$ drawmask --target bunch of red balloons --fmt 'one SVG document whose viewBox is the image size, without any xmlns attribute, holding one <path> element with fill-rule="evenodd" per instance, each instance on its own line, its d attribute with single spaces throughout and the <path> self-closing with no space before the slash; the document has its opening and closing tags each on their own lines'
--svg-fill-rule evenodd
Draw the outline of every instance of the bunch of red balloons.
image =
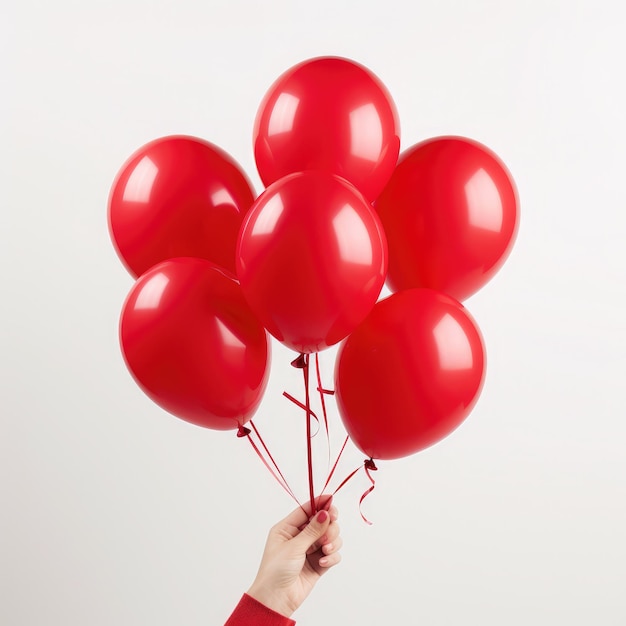
<svg viewBox="0 0 626 626">
<path fill-rule="evenodd" d="M 339 411 L 350 438 L 371 459 L 392 459 L 414 453 L 450 434 L 470 412 L 481 390 L 485 369 L 484 346 L 478 326 L 460 302 L 478 290 L 496 273 L 512 248 L 518 222 L 518 200 L 514 182 L 501 160 L 483 144 L 461 137 L 437 137 L 414 145 L 400 154 L 399 115 L 387 89 L 370 70 L 346 58 L 326 57 L 304 61 L 281 74 L 261 102 L 254 128 L 254 156 L 265 190 L 258 198 L 237 163 L 217 146 L 195 137 L 175 136 L 158 139 L 140 148 L 123 166 L 112 187 L 108 212 L 110 233 L 119 256 L 137 280 L 124 304 L 120 326 L 121 347 L 127 366 L 142 390 L 163 408 L 184 420 L 212 429 L 240 429 L 258 408 L 267 382 L 270 359 L 268 333 L 300 354 L 315 353 L 342 341 L 336 361 L 335 388 Z M 385 280 L 393 295 L 377 302 Z"/>
</svg>

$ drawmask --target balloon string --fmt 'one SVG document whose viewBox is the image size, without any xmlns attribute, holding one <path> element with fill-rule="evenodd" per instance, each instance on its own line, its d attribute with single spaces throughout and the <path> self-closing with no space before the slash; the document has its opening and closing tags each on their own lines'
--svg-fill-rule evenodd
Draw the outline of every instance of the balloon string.
<svg viewBox="0 0 626 626">
<path fill-rule="evenodd" d="M 250 423 L 259 439 L 263 448 L 264 448 L 276 469 L 276 471 L 272 468 L 270 464 L 266 459 L 257 445 L 252 438 L 250 429 L 240 425 L 236 436 L 240 438 L 246 437 L 257 455 L 274 478 L 278 483 L 306 514 L 306 511 L 288 484 L 258 432 L 258 431 L 251 421 Z"/>
<path fill-rule="evenodd" d="M 372 458 L 365 460 L 362 466 L 361 465 L 351 472 L 340 484 L 335 490 L 332 495 L 334 496 L 341 488 L 359 472 L 362 467 L 363 467 L 368 478 L 372 485 L 361 495 L 359 502 L 359 511 L 363 520 L 369 525 L 373 524 L 365 517 L 362 511 L 362 504 L 364 500 L 375 488 L 375 481 L 369 472 L 378 470 Z"/>
<path fill-rule="evenodd" d="M 365 472 L 367 476 L 371 483 L 371 487 L 368 488 L 362 495 L 359 501 L 359 510 L 362 518 L 368 525 L 372 525 L 372 522 L 367 519 L 364 515 L 361 507 L 364 500 L 375 488 L 375 480 L 371 477 L 370 471 L 377 471 L 377 468 L 372 458 L 365 460 L 364 465 Z"/>
<path fill-rule="evenodd" d="M 287 392 L 283 391 L 283 396 L 306 412 L 307 462 L 309 494 L 313 516 L 317 511 L 318 502 L 314 494 L 312 443 L 311 416 L 315 419 L 318 425 L 318 430 L 321 425 L 320 420 L 311 408 L 310 387 L 310 355 L 302 353 L 290 363 L 295 368 L 302 369 L 305 392 L 305 403 L 301 402 Z M 295 500 L 302 510 L 306 511 L 291 489 L 254 424 L 251 420 L 251 425 L 261 444 L 276 470 L 274 471 L 255 444 L 250 435 L 250 429 L 240 426 L 238 437 L 246 436 L 261 459 L 277 481 L 290 496 Z M 363 468 L 371 485 L 361 496 L 359 500 L 359 511 L 365 523 L 372 524 L 365 516 L 362 511 L 362 504 L 365 499 L 375 488 L 375 481 L 370 472 L 378 470 L 372 458 L 367 459 L 347 476 L 332 493 L 333 497 L 341 489 Z M 329 462 L 330 466 L 330 439 L 327 410 L 324 395 L 334 395 L 335 391 L 325 389 L 322 384 L 318 353 L 315 356 L 316 367 L 317 387 L 320 396 L 328 447 Z M 350 436 L 346 436 L 342 446 L 329 473 L 321 493 L 324 493 L 334 475 Z"/>
<path fill-rule="evenodd" d="M 339 453 L 332 468 L 329 473 L 323 489 L 322 490 L 322 494 L 325 491 L 333 476 L 344 450 L 349 439 L 347 434 Z"/>
<path fill-rule="evenodd" d="M 331 454 L 330 438 L 328 419 L 325 399 L 325 395 L 328 394 L 333 395 L 334 391 L 325 390 L 322 384 L 319 360 L 319 353 L 315 353 L 315 359 L 317 383 L 317 391 L 319 392 L 324 421 L 324 425 L 326 434 L 328 456 L 327 465 L 327 470 L 330 466 Z M 325 486 L 328 484 L 328 481 Z"/>
<path fill-rule="evenodd" d="M 302 368 L 304 380 L 305 394 L 306 416 L 307 455 L 309 493 L 312 511 L 312 515 L 315 515 L 317 511 L 317 504 L 314 493 L 313 468 L 312 450 L 311 421 L 310 393 L 309 386 L 309 356 L 307 353 L 304 357 L 304 367 Z"/>
<path fill-rule="evenodd" d="M 332 495 L 334 496 L 349 480 L 361 470 L 362 466 L 363 465 L 359 465 L 356 469 L 351 472 L 339 485 L 334 491 Z"/>
<path fill-rule="evenodd" d="M 284 390 L 283 395 L 297 406 L 303 410 L 308 411 L 306 405 L 298 400 L 290 394 Z M 318 429 L 319 431 L 319 425 L 320 421 L 316 414 L 309 407 L 309 413 L 316 421 L 318 425 Z M 317 430 L 312 436 L 316 435 L 318 431 Z"/>
<path fill-rule="evenodd" d="M 252 420 L 250 420 L 250 424 L 259 441 L 284 483 L 288 488 L 289 492 L 302 509 L 302 505 L 295 495 L 288 482 L 284 476 L 277 463 L 269 450 L 256 426 Z"/>
</svg>

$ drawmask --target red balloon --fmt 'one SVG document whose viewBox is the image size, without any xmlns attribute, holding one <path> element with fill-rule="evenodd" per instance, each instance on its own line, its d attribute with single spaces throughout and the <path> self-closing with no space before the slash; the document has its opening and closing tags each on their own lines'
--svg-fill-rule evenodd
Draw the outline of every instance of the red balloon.
<svg viewBox="0 0 626 626">
<path fill-rule="evenodd" d="M 446 292 L 460 300 L 466 299 L 487 282 L 503 264 L 512 247 L 518 227 L 518 197 L 514 183 L 506 167 L 496 155 L 484 146 L 472 140 L 459 137 L 442 137 L 427 140 L 410 148 L 402 154 L 391 178 L 375 205 L 384 226 L 389 246 L 388 286 L 393 292 L 415 287 L 427 287 Z"/>
<path fill-rule="evenodd" d="M 110 234 L 119 256 L 133 276 L 139 276 L 155 264 L 165 259 L 185 256 L 207 259 L 234 273 L 235 269 L 234 257 L 237 237 L 244 215 L 254 201 L 254 193 L 250 183 L 235 161 L 225 152 L 213 144 L 193 137 L 171 136 L 152 141 L 135 152 L 120 170 L 110 192 L 108 212 Z"/>
<path fill-rule="evenodd" d="M 336 397 L 341 417 L 349 435 L 357 446 L 370 458 L 395 459 L 415 453 L 437 442 L 454 430 L 465 418 L 475 404 L 483 384 L 485 364 L 484 349 L 480 331 L 471 317 L 460 303 L 445 294 L 427 289 L 411 289 L 394 294 L 377 304 L 367 318 L 341 345 L 337 358 L 335 374 Z"/>
<path fill-rule="evenodd" d="M 269 371 L 269 337 L 249 309 L 238 284 L 232 276 L 205 260 L 193 258 L 177 258 L 159 263 L 141 276 L 132 289 L 123 307 L 120 324 L 120 342 L 127 366 L 142 390 L 161 407 L 180 418 L 200 426 L 220 430 L 234 429 L 248 421 L 259 405 L 266 385 Z"/>
<path fill-rule="evenodd" d="M 371 310 L 383 285 L 386 273 L 386 244 L 382 227 L 374 211 L 356 188 L 343 179 L 327 172 L 313 171 L 290 175 L 271 185 L 256 201 L 244 221 L 237 250 L 237 272 L 245 296 L 254 312 L 268 330 L 279 340 L 298 352 L 316 352 L 334 344 L 346 336 Z"/>
<path fill-rule="evenodd" d="M 266 94 L 257 114 L 254 131 L 254 150 L 257 167 L 265 186 L 288 174 L 313 169 L 327 170 L 343 177 L 355 185 L 371 202 L 375 199 L 391 176 L 398 156 L 400 143 L 398 115 L 394 104 L 386 88 L 374 74 L 361 65 L 347 59 L 332 57 L 322 57 L 305 61 L 291 68 L 279 77 Z"/>
</svg>

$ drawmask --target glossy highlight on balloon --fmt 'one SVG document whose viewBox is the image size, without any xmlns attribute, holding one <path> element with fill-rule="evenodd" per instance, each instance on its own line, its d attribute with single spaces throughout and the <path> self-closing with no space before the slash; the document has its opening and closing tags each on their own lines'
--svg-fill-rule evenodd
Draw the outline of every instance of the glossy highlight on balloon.
<svg viewBox="0 0 626 626">
<path fill-rule="evenodd" d="M 251 312 L 234 277 L 206 260 L 193 258 L 176 258 L 157 264 L 141 276 L 132 289 L 123 307 L 120 323 L 120 341 L 125 361 L 136 382 L 151 399 L 173 415 L 197 425 L 218 430 L 236 429 L 251 418 L 261 401 L 269 375 L 270 347 L 268 335 Z"/>
<path fill-rule="evenodd" d="M 400 144 L 399 121 L 395 105 L 385 86 L 370 70 L 350 60 L 336 57 L 320 57 L 305 61 L 291 68 L 279 77 L 268 91 L 257 113 L 253 135 L 255 159 L 262 181 L 266 186 L 291 173 L 309 170 L 325 170 L 341 176 L 353 184 L 371 201 L 375 199 L 391 176 L 397 160 Z"/>
<path fill-rule="evenodd" d="M 389 244 L 389 266 L 387 283 L 392 292 L 415 287 L 425 287 L 443 291 L 460 300 L 468 298 L 492 278 L 505 261 L 513 246 L 519 222 L 518 196 L 514 182 L 505 165 L 493 152 L 478 142 L 460 137 L 440 137 L 421 142 L 402 153 L 392 177 L 374 205 L 383 223 Z"/>
<path fill-rule="evenodd" d="M 268 331 L 287 346 L 299 352 L 318 352 L 340 341 L 360 323 L 375 303 L 385 279 L 387 263 L 386 243 L 383 230 L 376 213 L 356 188 L 343 179 L 328 172 L 312 171 L 290 175 L 271 185 L 257 200 L 247 215 L 241 230 L 237 253 L 237 272 L 243 292 L 252 309 Z"/>
<path fill-rule="evenodd" d="M 122 167 L 113 184 L 109 198 L 108 215 L 110 235 L 120 258 L 135 278 L 160 261 L 183 256 L 204 258 L 234 273 L 236 240 L 244 216 L 254 200 L 254 193 L 251 184 L 236 162 L 226 152 L 204 140 L 186 136 L 173 136 L 157 139 L 140 148 Z"/>
<path fill-rule="evenodd" d="M 379 459 L 395 459 L 415 453 L 439 441 L 459 426 L 472 409 L 482 388 L 485 369 L 484 346 L 480 332 L 474 320 L 460 303 L 445 294 L 429 289 L 410 289 L 393 294 L 378 303 L 367 317 L 340 346 L 335 369 L 335 395 L 342 420 L 351 439 L 368 457 Z"/>
</svg>

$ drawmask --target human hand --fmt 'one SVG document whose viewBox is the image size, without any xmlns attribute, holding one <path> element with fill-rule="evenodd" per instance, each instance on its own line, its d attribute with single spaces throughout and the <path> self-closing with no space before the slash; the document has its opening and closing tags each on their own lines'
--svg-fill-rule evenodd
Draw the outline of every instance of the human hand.
<svg viewBox="0 0 626 626">
<path fill-rule="evenodd" d="M 330 497 L 323 508 L 312 518 L 300 507 L 270 529 L 257 577 L 247 593 L 261 603 L 284 616 L 290 617 L 306 598 L 322 575 L 342 559 L 339 553 L 342 543 L 337 522 L 338 514 L 336 507 L 330 505 Z"/>
</svg>

